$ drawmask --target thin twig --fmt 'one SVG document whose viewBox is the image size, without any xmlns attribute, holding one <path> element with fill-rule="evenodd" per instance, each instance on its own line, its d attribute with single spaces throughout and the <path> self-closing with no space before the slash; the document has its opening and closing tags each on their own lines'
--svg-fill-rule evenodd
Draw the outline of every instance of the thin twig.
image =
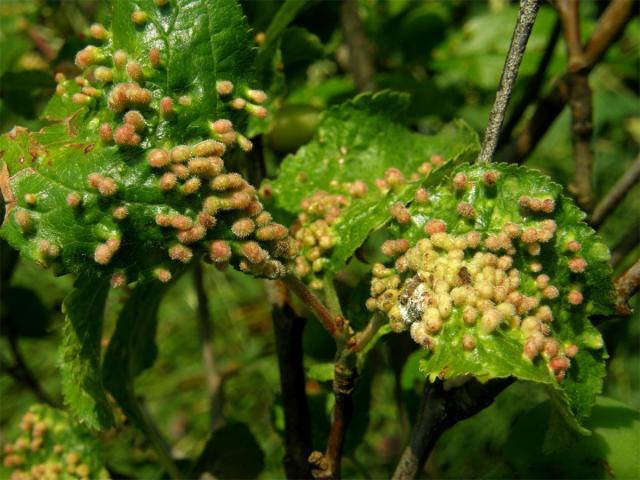
<svg viewBox="0 0 640 480">
<path fill-rule="evenodd" d="M 198 322 L 203 362 L 209 398 L 210 412 L 210 429 L 213 430 L 219 421 L 222 410 L 222 378 L 217 369 L 213 347 L 211 323 L 211 317 L 206 289 L 204 285 L 203 270 L 201 262 L 196 262 L 194 270 L 194 282 L 197 300 Z"/>
<path fill-rule="evenodd" d="M 562 22 L 564 35 L 568 53 L 568 71 L 567 75 L 569 95 L 568 99 L 571 113 L 571 134 L 574 151 L 575 170 L 573 181 L 569 188 L 582 208 L 588 211 L 591 209 L 593 200 L 592 179 L 593 153 L 591 146 L 591 140 L 593 131 L 592 118 L 592 93 L 589 85 L 586 58 L 581 42 L 580 29 L 579 4 L 578 0 L 555 0 L 554 5 Z"/>
<path fill-rule="evenodd" d="M 342 0 L 340 14 L 342 30 L 349 53 L 349 64 L 357 87 L 359 91 L 372 91 L 376 90 L 376 85 L 374 79 L 375 70 L 370 47 L 358 10 L 359 6 L 358 0 Z"/>
<path fill-rule="evenodd" d="M 345 323 L 343 318 L 332 314 L 327 308 L 300 280 L 293 276 L 288 276 L 282 279 L 282 280 L 292 292 L 296 294 L 305 304 L 318 318 L 325 329 L 331 336 L 337 339 L 343 336 Z"/>
<path fill-rule="evenodd" d="M 538 103 L 535 112 L 519 133 L 499 154 L 499 159 L 512 163 L 523 163 L 562 111 L 568 99 L 568 94 L 567 75 L 565 74 L 556 81 L 548 94 L 541 98 Z M 589 72 L 601 59 L 608 49 L 615 41 L 635 14 L 634 0 L 612 0 L 600 18 L 587 44 L 585 51 L 585 71 Z"/>
<path fill-rule="evenodd" d="M 505 114 L 511 94 L 530 34 L 540 5 L 539 0 L 522 0 L 520 7 L 516 24 L 507 56 L 503 69 L 493 108 L 490 114 L 478 160 L 480 162 L 491 162 L 496 148 Z"/>
<path fill-rule="evenodd" d="M 629 299 L 635 295 L 640 288 L 640 260 L 637 260 L 634 264 L 616 279 L 615 282 L 617 293 L 616 314 L 621 315 L 630 315 L 632 310 L 628 303 Z"/>
<path fill-rule="evenodd" d="M 422 469 L 431 451 L 442 434 L 448 429 L 460 421 L 470 417 L 491 405 L 499 393 L 509 386 L 514 381 L 511 377 L 504 379 L 493 379 L 484 384 L 474 379 L 470 379 L 463 385 L 452 390 L 446 391 L 441 381 L 432 382 L 426 381 L 424 392 L 415 425 L 411 435 L 410 443 L 404 451 L 393 476 L 394 480 L 404 480 L 413 479 Z"/>
<path fill-rule="evenodd" d="M 306 320 L 296 316 L 291 306 L 286 303 L 286 288 L 279 282 L 269 283 L 269 288 L 280 290 L 276 295 L 281 298 L 273 301 L 273 321 L 280 377 L 280 381 L 285 424 L 285 448 L 284 467 L 288 479 L 311 478 L 311 467 L 307 459 L 312 449 L 311 420 L 305 388 L 305 377 L 303 359 L 303 333 Z"/>
<path fill-rule="evenodd" d="M 335 403 L 333 409 L 330 429 L 325 454 L 315 451 L 310 455 L 309 460 L 313 467 L 312 473 L 315 478 L 326 479 L 341 479 L 341 462 L 345 436 L 353 413 L 353 394 L 357 377 L 357 372 L 354 355 L 344 351 L 338 353 L 334 370 L 333 391 L 335 398 Z"/>
<path fill-rule="evenodd" d="M 640 245 L 640 224 L 635 223 L 611 249 L 611 266 L 615 269 L 620 262 L 625 258 L 627 254 Z"/>
<path fill-rule="evenodd" d="M 377 313 L 373 315 L 365 328 L 354 336 L 352 342 L 349 346 L 349 353 L 356 353 L 362 351 L 367 344 L 373 339 L 380 328 L 387 323 L 385 316 Z"/>
<path fill-rule="evenodd" d="M 618 181 L 614 185 L 605 196 L 597 205 L 593 211 L 589 222 L 595 229 L 599 228 L 602 224 L 621 202 L 632 187 L 637 183 L 640 178 L 640 156 L 638 156 Z"/>
<path fill-rule="evenodd" d="M 527 79 L 526 86 L 523 87 L 524 93 L 518 102 L 512 109 L 511 113 L 502 130 L 498 147 L 500 147 L 511 138 L 512 133 L 524 114 L 527 108 L 533 101 L 537 99 L 544 82 L 546 72 L 551 61 L 562 29 L 559 19 L 554 25 L 547 43 L 542 57 L 539 62 L 535 73 L 531 78 Z"/>
</svg>

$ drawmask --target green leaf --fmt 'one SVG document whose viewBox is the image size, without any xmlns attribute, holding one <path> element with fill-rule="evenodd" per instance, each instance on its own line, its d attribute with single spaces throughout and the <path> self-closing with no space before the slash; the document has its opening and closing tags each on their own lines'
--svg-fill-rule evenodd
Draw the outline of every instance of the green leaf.
<svg viewBox="0 0 640 480">
<path fill-rule="evenodd" d="M 413 202 L 407 207 L 411 219 L 405 223 L 393 223 L 388 229 L 395 238 L 408 240 L 411 247 L 403 257 L 407 266 L 381 272 L 372 282 L 372 295 L 377 309 L 389 312 L 392 328 L 399 330 L 411 325 L 412 338 L 430 350 L 420 364 L 421 371 L 431 379 L 472 375 L 481 380 L 510 376 L 548 385 L 563 416 L 575 429 L 585 432 L 579 425 L 588 415 L 596 395 L 601 392 L 606 354 L 600 334 L 588 321 L 589 315 L 610 313 L 614 298 L 608 249 L 584 222 L 584 215 L 562 192 L 561 187 L 533 170 L 500 164 L 458 166 L 451 174 L 428 186 L 428 202 Z M 512 240 L 504 234 L 509 224 L 517 224 L 528 236 L 534 229 L 538 242 L 518 233 Z M 521 205 L 525 198 L 547 201 L 546 212 Z M 425 233 L 425 227 L 437 220 L 445 223 L 447 233 Z M 476 246 L 470 246 L 465 236 L 472 231 L 478 236 Z M 569 368 L 559 368 L 566 352 L 571 359 Z M 385 290 L 396 300 L 384 307 Z M 463 317 L 465 309 L 470 309 L 468 322 Z M 510 294 L 526 296 L 521 302 Z M 509 263 L 497 264 L 499 256 Z M 399 286 L 383 287 L 387 281 Z M 547 307 L 554 319 L 549 323 Z M 524 354 L 532 351 L 533 360 Z M 487 256 L 494 255 L 491 264 Z M 555 378 L 560 370 L 561 380 Z"/>
<path fill-rule="evenodd" d="M 394 188 L 376 189 L 376 180 L 384 178 L 389 168 L 399 168 L 407 178 L 416 172 L 421 165 L 437 155 L 447 160 L 443 168 L 437 168 L 424 182 L 435 182 L 457 163 L 474 158 L 478 147 L 476 134 L 462 122 L 454 122 L 437 135 L 428 137 L 411 131 L 402 124 L 409 102 L 408 96 L 386 91 L 375 95 L 365 94 L 327 112 L 319 124 L 313 141 L 283 161 L 278 177 L 272 183 L 273 197 L 277 206 L 293 213 L 300 213 L 303 200 L 320 191 L 329 193 L 335 201 L 346 196 L 346 202 L 341 205 L 339 215 L 330 229 L 333 245 L 329 252 L 323 252 L 325 264 L 321 267 L 336 273 L 363 243 L 372 231 L 382 227 L 392 218 L 389 209 L 396 202 L 408 203 L 423 184 L 421 178 L 406 182 Z M 355 181 L 366 183 L 367 193 L 356 198 L 348 192 Z M 319 199 L 321 205 L 325 200 Z"/>
<path fill-rule="evenodd" d="M 640 469 L 640 462 L 637 451 L 640 440 L 640 413 L 617 401 L 606 397 L 598 397 L 590 415 L 585 421 L 585 426 L 592 430 L 593 434 L 586 437 L 572 437 L 569 442 L 562 442 L 561 438 L 555 440 L 557 448 L 550 454 L 545 453 L 541 447 L 550 413 L 550 402 L 545 402 L 521 417 L 512 430 L 506 445 L 504 456 L 518 478 L 587 478 L 600 479 L 636 477 Z"/>
<path fill-rule="evenodd" d="M 285 0 L 282 4 L 265 33 L 265 39 L 260 49 L 259 55 L 269 55 L 265 52 L 272 52 L 274 47 L 287 27 L 294 19 L 306 4 L 308 0 Z"/>
<path fill-rule="evenodd" d="M 79 420 L 92 428 L 109 428 L 113 422 L 113 417 L 109 403 L 106 397 L 100 373 L 101 345 L 104 309 L 109 287 L 108 279 L 82 275 L 76 281 L 73 289 L 64 300 L 63 308 L 66 318 L 60 354 L 60 367 L 62 379 L 62 389 L 66 403 Z"/>
<path fill-rule="evenodd" d="M 244 181 L 227 182 L 223 176 L 222 185 L 211 187 L 211 178 L 225 172 L 218 159 L 233 148 L 250 149 L 252 145 L 242 134 L 249 115 L 264 116 L 262 92 L 253 89 L 255 53 L 248 25 L 236 0 L 182 0 L 159 6 L 152 0 L 123 0 L 112 3 L 112 29 L 100 45 L 86 47 L 75 59 L 84 70 L 76 80 L 59 79 L 56 94 L 43 114 L 55 123 L 36 133 L 17 128 L 0 140 L 0 154 L 4 166 L 0 178 L 3 194 L 9 202 L 0 234 L 26 257 L 46 266 L 53 266 L 59 274 L 70 272 L 92 272 L 97 275 L 116 274 L 119 284 L 155 278 L 165 280 L 180 272 L 191 259 L 210 251 L 211 240 L 226 241 L 219 263 L 227 262 L 226 250 L 231 249 L 230 263 L 240 265 L 245 241 L 257 240 L 256 235 L 238 236 L 230 229 L 239 216 L 257 217 L 261 209 L 253 188 Z M 261 262 L 243 262 L 243 271 L 275 278 L 284 272 L 284 264 L 276 257 L 289 258 L 288 248 L 276 248 L 276 242 L 262 239 L 258 243 L 273 256 Z M 186 152 L 180 161 L 169 162 L 169 151 L 180 145 Z M 157 219 L 180 216 L 183 227 L 168 226 Z M 190 165 L 193 157 L 207 158 L 209 168 Z M 160 154 L 160 163 L 148 160 L 151 153 Z M 203 150 L 194 146 L 207 139 L 209 146 Z M 136 132 L 123 130 L 125 124 L 132 128 L 134 121 Z M 203 209 L 210 216 L 203 220 Z"/>
<path fill-rule="evenodd" d="M 315 60 L 322 57 L 324 53 L 324 46 L 318 36 L 301 27 L 291 27 L 283 34 L 281 50 L 283 63 L 287 65 L 304 60 L 309 61 Z"/>
<path fill-rule="evenodd" d="M 145 423 L 143 415 L 135 396 L 134 381 L 135 377 L 153 364 L 157 355 L 157 347 L 155 341 L 155 337 L 157 325 L 157 315 L 160 303 L 168 288 L 166 284 L 159 284 L 155 283 L 139 285 L 135 288 L 120 314 L 117 322 L 116 329 L 110 341 L 104 360 L 102 374 L 105 386 L 114 397 L 125 413 L 139 426 Z"/>
<path fill-rule="evenodd" d="M 226 479 L 249 479 L 256 478 L 264 468 L 264 454 L 253 434 L 245 423 L 236 422 L 228 424 L 212 433 L 205 446 L 192 472 L 193 477 L 199 477 L 206 471 L 217 478 Z"/>
<path fill-rule="evenodd" d="M 0 466 L 0 477 L 5 478 L 22 475 L 34 468 L 48 469 L 52 467 L 66 473 L 69 465 L 74 465 L 76 474 L 81 477 L 100 479 L 110 478 L 105 468 L 103 450 L 98 440 L 88 429 L 74 421 L 66 412 L 44 405 L 31 405 L 26 414 L 22 417 L 21 426 L 25 427 L 14 443 L 6 442 L 5 446 L 12 445 L 15 456 L 5 455 L 4 467 L 8 467 L 7 457 L 21 457 L 21 465 L 13 470 Z M 33 448 L 18 446 L 25 443 Z M 53 474 L 53 468 L 47 472 Z"/>
</svg>

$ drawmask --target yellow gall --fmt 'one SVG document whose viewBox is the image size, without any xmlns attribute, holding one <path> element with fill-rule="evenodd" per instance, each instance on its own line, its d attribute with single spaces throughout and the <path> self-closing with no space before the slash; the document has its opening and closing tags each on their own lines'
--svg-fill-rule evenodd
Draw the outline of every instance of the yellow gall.
<svg viewBox="0 0 640 480">
<path fill-rule="evenodd" d="M 239 188 L 245 185 L 245 181 L 242 176 L 237 173 L 231 173 L 227 174 L 222 174 L 215 177 L 210 183 L 210 188 L 217 191 L 234 190 Z"/>
<path fill-rule="evenodd" d="M 103 143 L 108 144 L 112 142 L 113 140 L 113 130 L 110 124 L 106 123 L 104 123 L 100 125 L 99 130 L 99 135 Z"/>
<path fill-rule="evenodd" d="M 86 105 L 91 102 L 91 97 L 88 96 L 81 93 L 74 93 L 72 96 L 72 101 L 74 104 L 81 105 Z"/>
<path fill-rule="evenodd" d="M 255 89 L 251 89 L 247 91 L 247 97 L 253 102 L 260 104 L 264 103 L 267 99 L 267 95 L 264 91 Z"/>
<path fill-rule="evenodd" d="M 579 352 L 579 348 L 576 344 L 571 344 L 564 347 L 564 352 L 566 356 L 570 358 L 574 358 L 577 354 Z"/>
<path fill-rule="evenodd" d="M 152 48 L 149 52 L 149 60 L 151 64 L 153 67 L 157 67 L 160 63 L 160 53 L 159 49 L 155 48 Z"/>
<path fill-rule="evenodd" d="M 199 157 L 214 156 L 219 156 L 223 155 L 226 149 L 225 145 L 223 143 L 213 140 L 205 140 L 196 144 L 192 148 L 192 152 L 193 156 Z"/>
<path fill-rule="evenodd" d="M 529 254 L 533 256 L 537 256 L 540 254 L 541 250 L 541 246 L 539 243 L 535 242 L 527 245 L 527 250 Z"/>
<path fill-rule="evenodd" d="M 164 97 L 160 100 L 159 104 L 159 108 L 161 116 L 165 118 L 166 118 L 172 115 L 174 110 L 174 106 L 173 101 L 170 97 Z"/>
<path fill-rule="evenodd" d="M 453 186 L 455 190 L 463 190 L 467 188 L 467 178 L 465 174 L 461 172 L 459 172 L 454 176 L 453 181 Z"/>
<path fill-rule="evenodd" d="M 585 270 L 587 266 L 587 263 L 585 259 L 580 257 L 576 257 L 569 260 L 568 263 L 569 270 L 574 273 L 584 273 Z"/>
<path fill-rule="evenodd" d="M 182 192 L 186 195 L 190 195 L 196 193 L 200 188 L 202 184 L 200 178 L 196 177 L 192 177 L 185 182 L 182 187 Z"/>
<path fill-rule="evenodd" d="M 110 283 L 112 288 L 120 288 L 126 285 L 127 283 L 127 278 L 124 272 L 120 271 L 121 272 L 116 272 L 112 275 Z"/>
<path fill-rule="evenodd" d="M 391 167 L 385 171 L 384 176 L 385 180 L 391 187 L 395 187 L 400 186 L 405 184 L 406 182 L 405 178 L 402 172 L 398 168 Z"/>
<path fill-rule="evenodd" d="M 495 186 L 496 183 L 499 176 L 499 172 L 493 171 L 487 171 L 489 172 L 485 172 L 483 176 L 483 180 L 486 186 L 491 187 Z"/>
<path fill-rule="evenodd" d="M 395 202 L 389 209 L 389 213 L 393 216 L 398 223 L 403 224 L 410 222 L 411 216 L 408 210 L 403 203 L 399 202 Z"/>
<path fill-rule="evenodd" d="M 247 260 L 253 264 L 259 264 L 265 261 L 268 257 L 268 253 L 263 249 L 260 246 L 257 242 L 249 241 L 251 242 L 245 242 L 241 247 L 240 252 Z"/>
<path fill-rule="evenodd" d="M 187 230 L 183 230 L 179 231 L 176 235 L 179 241 L 184 244 L 189 244 L 194 243 L 204 238 L 206 234 L 206 228 L 199 224 L 195 225 Z"/>
<path fill-rule="evenodd" d="M 204 177 L 213 177 L 222 171 L 223 163 L 219 157 L 197 157 L 189 160 L 187 166 L 190 174 Z"/>
<path fill-rule="evenodd" d="M 153 271 L 154 275 L 159 281 L 163 283 L 167 283 L 172 279 L 172 275 L 170 271 L 168 269 L 162 268 L 158 268 Z"/>
<path fill-rule="evenodd" d="M 222 134 L 227 133 L 233 130 L 233 125 L 231 121 L 226 119 L 220 119 L 210 123 L 210 127 L 213 132 L 218 134 Z"/>
<path fill-rule="evenodd" d="M 66 197 L 66 202 L 68 206 L 72 208 L 76 208 L 80 206 L 81 202 L 81 198 L 79 194 L 75 192 L 70 192 Z"/>
<path fill-rule="evenodd" d="M 114 209 L 112 213 L 113 218 L 117 220 L 123 220 L 128 217 L 129 212 L 127 207 L 125 206 L 119 206 Z"/>
<path fill-rule="evenodd" d="M 93 73 L 96 80 L 103 83 L 108 83 L 112 82 L 113 78 L 113 73 L 111 69 L 103 66 L 98 66 Z"/>
<path fill-rule="evenodd" d="M 574 253 L 578 252 L 581 248 L 581 244 L 577 241 L 576 240 L 572 240 L 567 243 L 566 248 L 569 251 Z"/>
<path fill-rule="evenodd" d="M 221 80 L 216 82 L 216 90 L 218 94 L 224 96 L 229 95 L 233 92 L 234 86 L 232 82 L 230 81 L 225 80 Z"/>
<path fill-rule="evenodd" d="M 154 168 L 161 168 L 167 165 L 170 161 L 170 155 L 165 149 L 161 148 L 157 148 L 150 151 L 147 156 L 147 160 L 150 166 Z"/>
<path fill-rule="evenodd" d="M 523 242 L 528 244 L 533 243 L 538 241 L 538 232 L 535 228 L 531 227 L 530 227 L 528 228 L 527 228 L 522 232 L 521 239 Z"/>
<path fill-rule="evenodd" d="M 188 160 L 191 156 L 189 147 L 185 145 L 179 145 L 172 148 L 171 153 L 171 161 L 175 163 L 182 163 Z"/>
<path fill-rule="evenodd" d="M 146 12 L 142 11 L 134 11 L 131 16 L 131 19 L 134 24 L 138 25 L 142 25 L 146 23 L 148 19 L 148 15 Z"/>
<path fill-rule="evenodd" d="M 576 290 L 572 290 L 568 293 L 567 298 L 568 302 L 573 305 L 578 305 L 582 304 L 583 300 L 583 296 L 582 293 Z"/>
<path fill-rule="evenodd" d="M 422 175 L 427 175 L 431 172 L 433 168 L 430 162 L 423 162 L 418 168 L 418 173 Z"/>
<path fill-rule="evenodd" d="M 232 233 L 237 237 L 242 239 L 247 237 L 253 233 L 255 229 L 255 223 L 249 218 L 242 218 L 237 220 L 232 224 L 231 229 Z"/>
<path fill-rule="evenodd" d="M 252 150 L 253 148 L 253 143 L 248 139 L 244 136 L 240 134 L 237 134 L 237 138 L 238 144 L 240 147 L 244 152 L 248 152 Z"/>
<path fill-rule="evenodd" d="M 463 312 L 463 321 L 468 325 L 474 325 L 478 317 L 478 311 L 472 306 L 468 305 L 464 307 Z"/>
<path fill-rule="evenodd" d="M 553 199 L 551 198 L 547 198 L 542 200 L 542 203 L 541 210 L 545 213 L 549 214 L 553 212 L 555 208 L 555 203 Z"/>
<path fill-rule="evenodd" d="M 85 69 L 94 64 L 100 58 L 99 50 L 97 47 L 90 45 L 77 52 L 75 59 L 75 63 L 80 69 Z"/>
<path fill-rule="evenodd" d="M 188 263 L 192 259 L 193 255 L 191 249 L 181 244 L 177 244 L 172 246 L 168 249 L 168 254 L 171 259 L 183 263 Z"/>
<path fill-rule="evenodd" d="M 163 7 L 167 5 L 169 2 L 169 0 L 154 0 L 155 5 L 159 7 Z"/>
<path fill-rule="evenodd" d="M 204 212 L 200 212 L 198 215 L 197 219 L 198 223 L 204 227 L 208 230 L 214 228 L 217 222 L 216 218 L 208 213 Z"/>
<path fill-rule="evenodd" d="M 476 211 L 474 207 L 470 203 L 466 202 L 460 202 L 457 206 L 457 211 L 460 216 L 468 220 L 472 220 L 476 218 Z"/>
<path fill-rule="evenodd" d="M 473 336 L 468 334 L 464 334 L 462 340 L 462 345 L 464 349 L 464 350 L 469 351 L 473 350 L 476 346 L 476 342 Z"/>
<path fill-rule="evenodd" d="M 163 227 L 167 227 L 171 226 L 171 221 L 172 217 L 173 216 L 165 214 L 159 213 L 155 215 L 155 223 L 160 226 Z"/>
<path fill-rule="evenodd" d="M 247 104 L 246 100 L 242 98 L 234 98 L 230 103 L 231 108 L 235 109 L 240 110 L 244 109 Z"/>
<path fill-rule="evenodd" d="M 550 279 L 548 275 L 544 274 L 538 275 L 535 280 L 537 289 L 542 289 L 546 288 L 549 284 Z"/>
<path fill-rule="evenodd" d="M 430 161 L 433 165 L 440 166 L 443 164 L 444 164 L 445 160 L 443 156 L 441 155 L 439 155 L 435 154 L 437 155 L 433 155 L 430 157 Z"/>
<path fill-rule="evenodd" d="M 265 241 L 281 240 L 287 237 L 289 233 L 288 229 L 283 225 L 276 223 L 272 223 L 272 224 L 264 226 L 258 228 L 255 235 L 258 240 Z"/>
<path fill-rule="evenodd" d="M 160 177 L 159 184 L 160 188 L 164 191 L 168 191 L 172 189 L 176 186 L 177 182 L 177 178 L 175 174 L 170 172 L 166 172 Z"/>
<path fill-rule="evenodd" d="M 135 128 L 133 125 L 126 123 L 125 124 L 117 128 L 114 134 L 114 140 L 117 145 L 126 146 L 135 146 L 139 145 L 141 140 L 140 136 L 136 133 Z"/>
<path fill-rule="evenodd" d="M 416 203 L 423 205 L 427 204 L 429 200 L 429 195 L 426 189 L 422 187 L 416 191 L 415 198 Z"/>
<path fill-rule="evenodd" d="M 125 69 L 127 73 L 133 80 L 140 81 L 144 78 L 144 75 L 141 67 L 139 63 L 133 60 L 129 60 L 126 64 L 126 68 Z"/>
<path fill-rule="evenodd" d="M 133 126 L 136 132 L 140 132 L 144 130 L 146 126 L 145 121 L 143 115 L 139 111 L 135 110 L 130 110 L 124 115 L 123 119 L 125 123 Z"/>
<path fill-rule="evenodd" d="M 98 23 L 95 23 L 91 25 L 89 30 L 92 37 L 97 40 L 102 40 L 100 41 L 106 40 L 108 36 L 108 32 L 107 30 L 102 24 Z"/>
<path fill-rule="evenodd" d="M 272 222 L 272 217 L 270 213 L 265 211 L 264 211 L 260 213 L 259 213 L 254 220 L 255 220 L 257 226 L 261 227 L 267 225 Z"/>
<path fill-rule="evenodd" d="M 261 119 L 266 118 L 266 117 L 268 113 L 267 109 L 262 106 L 253 104 L 251 103 L 246 103 L 245 108 L 246 111 L 250 114 L 256 117 Z"/>
<path fill-rule="evenodd" d="M 176 229 L 181 230 L 186 230 L 190 229 L 193 225 L 193 221 L 190 217 L 183 215 L 178 214 L 170 216 L 170 226 Z"/>
<path fill-rule="evenodd" d="M 424 227 L 424 231 L 429 235 L 433 235 L 437 233 L 441 233 L 446 232 L 446 224 L 443 220 L 437 219 L 434 219 L 427 221 Z"/>
<path fill-rule="evenodd" d="M 217 240 L 210 243 L 210 256 L 211 260 L 215 263 L 221 263 L 226 262 L 230 259 L 232 254 L 231 249 L 229 245 L 226 241 L 221 240 Z"/>
<path fill-rule="evenodd" d="M 114 65 L 118 68 L 123 68 L 126 64 L 128 57 L 127 53 L 122 50 L 118 50 L 113 53 L 113 61 Z"/>
<path fill-rule="evenodd" d="M 103 244 L 99 244 L 96 248 L 94 252 L 94 258 L 95 262 L 101 265 L 106 265 L 111 261 L 112 257 L 115 252 L 110 246 L 105 243 Z"/>
</svg>

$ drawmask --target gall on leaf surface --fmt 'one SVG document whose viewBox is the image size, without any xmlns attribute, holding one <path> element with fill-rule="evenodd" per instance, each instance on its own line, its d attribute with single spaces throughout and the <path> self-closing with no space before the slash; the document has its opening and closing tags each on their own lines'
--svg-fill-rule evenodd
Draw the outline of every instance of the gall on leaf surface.
<svg viewBox="0 0 640 480">
<path fill-rule="evenodd" d="M 5 478 L 26 478 L 30 477 L 47 478 L 81 478 L 104 479 L 110 478 L 104 464 L 103 450 L 97 438 L 82 425 L 77 423 L 64 411 L 41 404 L 34 404 L 20 419 L 21 435 L 12 442 L 8 438 L 4 445 L 3 461 L 0 467 L 0 477 Z"/>
<path fill-rule="evenodd" d="M 297 274 L 314 287 L 313 280 L 321 270 L 336 273 L 372 233 L 390 220 L 389 208 L 396 203 L 407 204 L 423 184 L 441 176 L 456 163 L 471 160 L 478 152 L 478 140 L 474 131 L 463 122 L 457 121 L 447 125 L 438 135 L 426 136 L 410 131 L 403 123 L 409 104 L 408 95 L 385 91 L 374 95 L 365 94 L 327 111 L 320 122 L 313 140 L 283 161 L 277 178 L 262 189 L 271 189 L 276 206 L 291 213 L 300 215 L 292 230 L 304 252 L 297 259 Z"/>
<path fill-rule="evenodd" d="M 555 404 L 571 426 L 584 432 L 580 424 L 588 416 L 596 395 L 601 392 L 607 354 L 600 334 L 589 321 L 590 315 L 611 313 L 614 297 L 608 249 L 584 222 L 585 215 L 562 192 L 562 188 L 536 171 L 520 167 L 496 164 L 492 165 L 460 165 L 438 183 L 428 187 L 428 201 L 408 204 L 410 222 L 393 222 L 388 228 L 394 238 L 408 241 L 408 248 L 385 264 L 374 265 L 369 309 L 386 312 L 394 331 L 409 330 L 412 338 L 427 350 L 419 368 L 431 381 L 471 375 L 482 381 L 510 376 L 547 385 Z"/>
<path fill-rule="evenodd" d="M 238 4 L 232 0 L 182 0 L 159 6 L 151 0 L 133 2 L 124 0 L 112 4 L 112 28 L 100 40 L 80 51 L 75 58 L 82 74 L 68 80 L 59 74 L 56 94 L 43 113 L 52 124 L 35 133 L 18 127 L 0 139 L 3 167 L 0 181 L 5 199 L 9 202 L 0 234 L 25 256 L 45 266 L 53 266 L 57 273 L 84 272 L 99 276 L 117 274 L 117 285 L 155 278 L 166 282 L 199 254 L 208 254 L 222 266 L 230 263 L 254 274 L 275 277 L 284 273 L 284 263 L 290 254 L 285 238 L 238 236 L 230 228 L 238 219 L 252 220 L 263 208 L 252 187 L 240 175 L 226 172 L 223 158 L 233 149 L 249 150 L 252 144 L 242 133 L 250 116 L 264 116 L 264 95 L 253 83 L 254 50 L 248 25 Z M 232 255 L 216 256 L 220 246 L 214 241 L 223 242 Z"/>
</svg>

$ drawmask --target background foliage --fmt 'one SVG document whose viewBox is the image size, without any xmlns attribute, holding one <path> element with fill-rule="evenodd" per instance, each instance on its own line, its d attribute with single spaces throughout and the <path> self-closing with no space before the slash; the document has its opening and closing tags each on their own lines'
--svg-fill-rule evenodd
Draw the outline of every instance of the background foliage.
<svg viewBox="0 0 640 480">
<path fill-rule="evenodd" d="M 463 119 L 481 135 L 487 119 L 510 38 L 517 9 L 507 1 L 471 2 L 424 2 L 391 0 L 360 2 L 360 12 L 374 52 L 377 85 L 409 94 L 407 118 L 416 132 L 396 131 L 390 126 L 386 137 L 371 131 L 371 141 L 391 144 L 398 135 L 442 135 L 444 151 L 453 119 Z M 426 471 L 437 478 L 539 476 L 606 477 L 603 455 L 618 466 L 635 453 L 626 449 L 611 458 L 603 445 L 639 446 L 640 318 L 637 313 L 628 318 L 611 318 L 599 324 L 609 352 L 604 394 L 616 400 L 600 399 L 587 425 L 595 431 L 573 455 L 540 453 L 542 419 L 549 415 L 543 390 L 519 383 L 501 394 L 493 406 L 444 434 L 431 457 Z M 224 477 L 282 478 L 282 412 L 270 310 L 262 282 L 236 272 L 206 269 L 204 281 L 208 289 L 217 367 L 224 377 L 223 438 L 243 446 L 232 460 L 210 458 L 213 471 Z M 338 2 L 306 1 L 291 24 L 277 13 L 281 2 L 267 0 L 241 3 L 255 34 L 278 28 L 283 34 L 280 42 L 262 45 L 258 58 L 259 73 L 270 94 L 270 118 L 250 125 L 253 132 L 263 132 L 268 176 L 274 176 L 283 157 L 311 139 L 321 113 L 358 93 L 348 69 L 340 28 Z M 0 445 L 17 436 L 18 419 L 37 398 L 23 373 L 12 368 L 17 347 L 48 397 L 59 404 L 62 390 L 56 357 L 64 326 L 60 306 L 73 284 L 71 276 L 55 277 L 29 261 L 21 261 L 4 242 L 0 244 L 2 320 L 0 391 Z M 86 32 L 92 21 L 109 22 L 104 2 L 3 2 L 0 6 L 0 132 L 19 124 L 36 129 L 43 124 L 37 118 L 54 88 L 53 72 L 71 71 L 75 52 L 86 43 Z M 172 441 L 176 458 L 195 458 L 201 452 L 210 433 L 209 410 L 197 322 L 197 300 L 190 275 L 183 275 L 159 305 L 158 360 L 137 379 L 136 388 L 164 434 Z M 413 344 L 393 335 L 375 345 L 355 398 L 356 412 L 345 452 L 344 477 L 382 478 L 391 474 L 414 419 L 423 384 Z M 640 22 L 636 18 L 590 76 L 594 102 L 595 195 L 600 198 L 631 163 L 640 145 L 639 81 Z M 323 450 L 332 398 L 325 366 L 333 358 L 334 343 L 316 322 L 307 322 L 304 342 L 309 379 L 307 387 L 314 424 L 314 448 Z M 161 469 L 147 442 L 129 423 L 99 436 L 108 467 L 125 475 L 145 478 L 160 475 Z M 573 167 L 568 110 L 564 110 L 526 164 L 542 170 L 563 186 L 571 182 Z M 526 93 L 556 21 L 550 5 L 542 6 L 522 66 L 513 102 Z M 637 185 L 599 231 L 607 245 L 613 248 L 640 219 L 640 189 Z M 120 290 L 108 297 L 102 351 L 115 329 L 124 295 Z M 566 69 L 566 53 L 562 41 L 555 46 L 543 85 Z M 604 5 L 600 2 L 582 2 L 583 35 L 588 35 Z M 318 128 L 331 131 L 335 109 Z M 621 271 L 638 253 L 638 246 L 616 269 Z M 214 436 L 208 444 L 213 452 L 222 440 Z M 240 471 L 219 470 L 227 465 L 244 465 Z M 298 192 L 293 192 L 289 204 L 298 204 Z M 280 204 L 282 218 L 287 218 L 287 205 Z M 580 455 L 592 451 L 595 462 Z M 615 426 L 632 426 L 623 433 Z M 272 49 L 276 56 L 260 53 Z"/>
</svg>

